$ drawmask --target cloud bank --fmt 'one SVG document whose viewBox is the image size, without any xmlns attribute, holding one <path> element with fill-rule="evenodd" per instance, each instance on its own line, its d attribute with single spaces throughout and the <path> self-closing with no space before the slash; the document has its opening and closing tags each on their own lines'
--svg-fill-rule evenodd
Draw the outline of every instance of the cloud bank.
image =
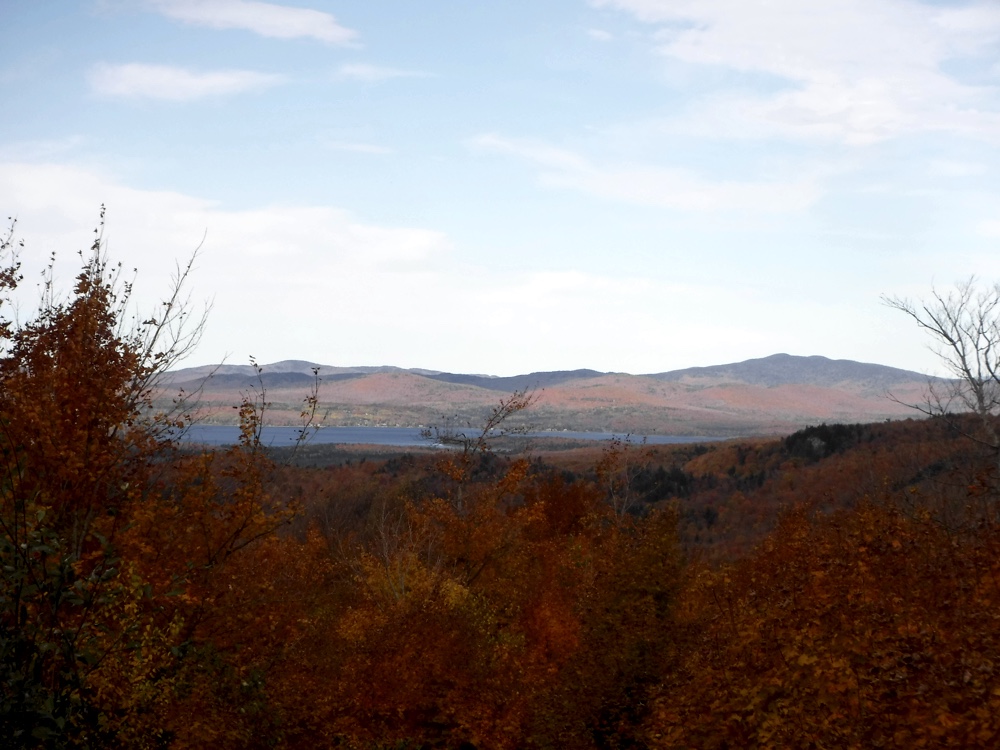
<svg viewBox="0 0 1000 750">
<path fill-rule="evenodd" d="M 576 270 L 505 270 L 465 263 L 444 233 L 427 228 L 378 225 L 331 206 L 268 205 L 239 210 L 223 209 L 217 202 L 175 192 L 133 188 L 101 171 L 74 165 L 0 162 L 0 202 L 19 217 L 18 234 L 26 239 L 22 307 L 31 309 L 33 287 L 51 251 L 59 252 L 56 285 L 64 290 L 72 283 L 74 252 L 90 243 L 100 201 L 108 205 L 106 236 L 110 257 L 140 271 L 135 295 L 141 314 L 153 309 L 168 286 L 177 260 L 185 260 L 204 239 L 191 286 L 192 300 L 213 300 L 213 310 L 201 346 L 188 365 L 215 362 L 227 351 L 231 362 L 243 363 L 251 354 L 262 362 L 306 357 L 329 364 L 384 364 L 466 372 L 488 362 L 495 375 L 574 366 L 648 373 L 667 369 L 667 363 L 715 363 L 718 340 L 741 342 L 731 353 L 736 360 L 787 348 L 788 330 L 775 334 L 759 327 L 760 319 L 779 319 L 777 303 L 735 299 L 754 313 L 733 317 L 726 309 L 707 309 L 681 327 L 675 324 L 708 299 L 733 298 L 725 289 L 671 284 L 629 273 L 601 274 Z M 670 339 L 670 357 L 651 342 Z M 812 324 L 802 334 L 816 335 Z"/>
<path fill-rule="evenodd" d="M 948 69 L 957 60 L 977 69 L 993 58 L 1000 35 L 1000 5 L 980 3 L 958 8 L 892 0 L 810 0 L 774 0 L 764 13 L 758 4 L 731 0 L 592 0 L 592 6 L 623 11 L 654 28 L 650 40 L 657 53 L 668 62 L 726 69 L 743 74 L 771 76 L 771 92 L 750 94 L 734 90 L 716 94 L 697 104 L 675 125 L 686 132 L 731 137 L 787 137 L 838 142 L 851 146 L 865 146 L 911 132 L 943 132 L 1000 141 L 1000 75 L 986 81 L 964 79 Z"/>
<path fill-rule="evenodd" d="M 812 180 L 805 179 L 793 182 L 742 182 L 733 180 L 713 181 L 702 178 L 688 170 L 653 166 L 646 164 L 621 164 L 599 165 L 572 151 L 531 140 L 510 138 L 494 134 L 482 134 L 469 140 L 468 144 L 475 149 L 519 157 L 539 168 L 539 183 L 547 187 L 575 190 L 595 197 L 619 202 L 693 212 L 732 211 L 777 213 L 801 210 L 813 204 L 820 192 Z"/>
</svg>

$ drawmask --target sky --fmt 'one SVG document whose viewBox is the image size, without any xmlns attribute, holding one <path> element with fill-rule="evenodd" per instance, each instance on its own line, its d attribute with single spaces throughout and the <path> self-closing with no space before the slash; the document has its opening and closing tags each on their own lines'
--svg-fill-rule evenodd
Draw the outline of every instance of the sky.
<svg viewBox="0 0 1000 750">
<path fill-rule="evenodd" d="M 582 368 L 639 374 L 734 362 L 781 352 L 874 362 L 934 374 L 942 371 L 922 332 L 880 297 L 924 298 L 974 275 L 985 285 L 1000 280 L 1000 3 L 905 0 L 301 0 L 0 0 L 5 42 L 0 48 L 0 213 L 16 218 L 26 278 L 17 301 L 23 311 L 37 304 L 39 274 L 55 251 L 57 287 L 68 290 L 105 205 L 104 237 L 107 256 L 135 273 L 136 310 L 155 310 L 179 264 L 198 252 L 187 288 L 194 309 L 212 305 L 204 335 L 185 365 L 302 359 L 338 366 L 383 365 L 499 375 Z"/>
</svg>

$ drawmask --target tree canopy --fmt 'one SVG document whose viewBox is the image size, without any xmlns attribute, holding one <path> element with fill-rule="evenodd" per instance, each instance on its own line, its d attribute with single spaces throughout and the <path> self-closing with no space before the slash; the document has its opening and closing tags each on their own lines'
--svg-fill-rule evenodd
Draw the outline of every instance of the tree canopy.
<svg viewBox="0 0 1000 750">
<path fill-rule="evenodd" d="M 31 748 L 355 748 L 994 747 L 998 742 L 1000 529 L 995 514 L 996 465 L 965 449 L 938 423 L 813 427 L 784 440 L 673 447 L 670 456 L 620 439 L 577 467 L 493 452 L 488 438 L 506 417 L 531 405 L 530 394 L 516 393 L 487 415 L 481 436 L 429 457 L 310 469 L 276 465 L 259 440 L 264 393 L 248 393 L 240 409 L 242 440 L 230 449 L 204 450 L 173 441 L 185 413 L 157 414 L 148 407 L 157 375 L 196 340 L 182 302 L 186 265 L 157 315 L 131 317 L 130 287 L 104 256 L 99 234 L 65 299 L 48 293 L 32 317 L 13 320 L 8 301 L 21 280 L 13 231 L 3 241 L 0 290 L 0 735 L 9 746 Z"/>
</svg>

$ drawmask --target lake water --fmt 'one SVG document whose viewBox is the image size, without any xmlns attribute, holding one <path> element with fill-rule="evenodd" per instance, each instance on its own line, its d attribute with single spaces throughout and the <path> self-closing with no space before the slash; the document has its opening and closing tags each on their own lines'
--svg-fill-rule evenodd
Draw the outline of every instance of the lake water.
<svg viewBox="0 0 1000 750">
<path fill-rule="evenodd" d="M 325 427 L 311 433 L 307 443 L 312 444 L 363 444 L 400 447 L 431 446 L 434 442 L 421 437 L 419 428 L 371 427 Z M 239 441 L 239 427 L 193 424 L 184 432 L 183 440 L 215 446 L 233 445 Z M 263 444 L 274 447 L 292 447 L 299 435 L 298 427 L 264 427 L 261 436 Z M 539 431 L 528 433 L 525 437 L 588 440 L 609 440 L 614 437 L 624 438 L 624 433 L 592 432 Z M 673 444 L 703 442 L 719 439 L 711 437 L 688 437 L 661 435 L 645 436 L 649 444 Z M 640 442 L 644 436 L 631 435 L 631 442 Z"/>
</svg>

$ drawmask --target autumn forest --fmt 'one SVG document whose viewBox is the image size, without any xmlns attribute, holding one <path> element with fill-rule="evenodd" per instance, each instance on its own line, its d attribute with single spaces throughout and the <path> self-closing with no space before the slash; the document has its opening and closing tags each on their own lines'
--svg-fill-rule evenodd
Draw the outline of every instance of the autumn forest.
<svg viewBox="0 0 1000 750">
<path fill-rule="evenodd" d="M 13 230 L 3 242 L 0 322 L 0 739 L 12 748 L 745 748 L 996 747 L 1000 742 L 1000 481 L 992 402 L 914 412 L 912 419 L 870 424 L 818 425 L 782 437 L 656 447 L 622 438 L 596 448 L 518 453 L 495 449 L 491 429 L 532 404 L 531 392 L 514 392 L 483 416 L 483 432 L 448 450 L 306 465 L 260 444 L 266 391 L 248 391 L 239 412 L 242 440 L 230 449 L 198 450 L 171 437 L 190 419 L 191 404 L 182 397 L 166 412 L 150 408 L 157 378 L 195 343 L 200 322 L 182 305 L 185 268 L 160 310 L 144 320 L 131 317 L 130 289 L 95 241 L 68 295 L 48 294 L 28 320 L 13 314 L 10 301 L 21 279 Z"/>
</svg>

